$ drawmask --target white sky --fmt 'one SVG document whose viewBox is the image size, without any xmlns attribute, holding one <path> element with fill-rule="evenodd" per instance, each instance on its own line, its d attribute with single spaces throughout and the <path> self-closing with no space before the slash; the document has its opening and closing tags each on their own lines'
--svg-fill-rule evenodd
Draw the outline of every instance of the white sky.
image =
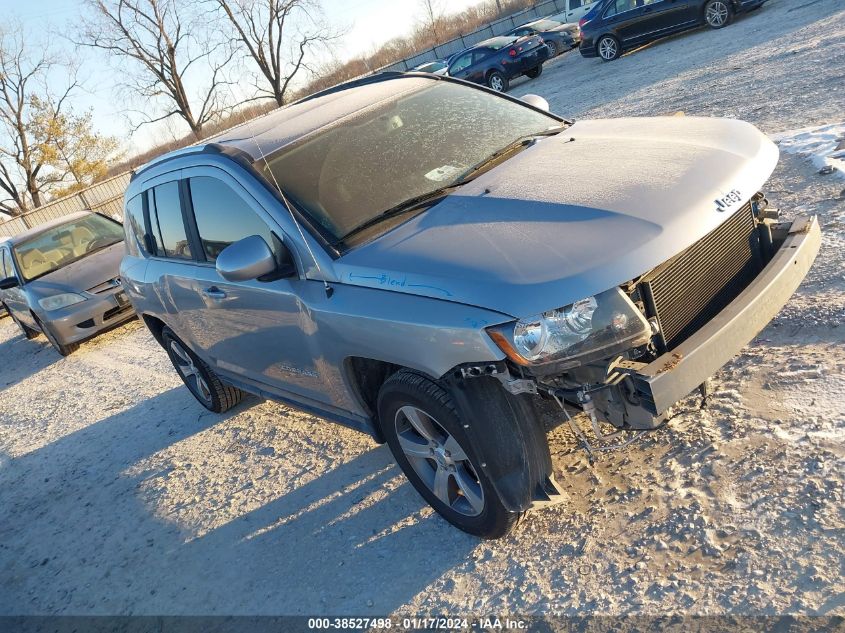
<svg viewBox="0 0 845 633">
<path fill-rule="evenodd" d="M 32 0 L 26 4 L 18 0 L 0 0 L 0 16 L 17 16 L 22 21 L 27 32 L 35 39 L 43 35 L 54 45 L 64 48 L 82 61 L 82 75 L 86 78 L 85 91 L 79 93 L 74 101 L 75 108 L 82 110 L 93 107 L 95 127 L 100 131 L 118 137 L 130 152 L 140 150 L 186 132 L 188 128 L 175 117 L 170 125 L 144 126 L 132 136 L 124 112 L 129 107 L 144 109 L 145 103 L 130 103 L 113 89 L 114 84 L 113 71 L 99 51 L 75 50 L 75 46 L 63 38 L 62 34 L 72 33 L 74 23 L 84 10 L 84 4 L 78 0 Z M 349 29 L 344 38 L 333 46 L 333 54 L 343 61 L 360 53 L 370 51 L 389 39 L 408 33 L 422 14 L 419 0 L 322 0 L 323 11 L 330 25 Z M 456 12 L 475 4 L 481 0 L 443 0 L 442 4 L 450 12 Z"/>
</svg>

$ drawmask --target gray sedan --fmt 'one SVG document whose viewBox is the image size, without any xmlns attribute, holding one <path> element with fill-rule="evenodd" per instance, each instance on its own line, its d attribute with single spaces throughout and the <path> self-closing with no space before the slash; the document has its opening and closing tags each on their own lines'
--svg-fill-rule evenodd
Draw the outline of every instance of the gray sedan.
<svg viewBox="0 0 845 633">
<path fill-rule="evenodd" d="M 118 270 L 123 251 L 123 230 L 121 224 L 102 215 L 86 211 L 70 215 L 37 227 L 0 243 L 0 301 L 29 340 L 42 332 L 60 355 L 65 356 L 76 350 L 81 342 L 134 317 L 134 311 L 122 289 Z"/>
</svg>

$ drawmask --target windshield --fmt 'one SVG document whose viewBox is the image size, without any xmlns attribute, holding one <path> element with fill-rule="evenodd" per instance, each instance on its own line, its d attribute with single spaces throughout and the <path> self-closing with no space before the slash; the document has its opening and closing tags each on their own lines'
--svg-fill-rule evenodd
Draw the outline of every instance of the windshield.
<svg viewBox="0 0 845 633">
<path fill-rule="evenodd" d="M 447 82 L 432 82 L 432 86 L 387 102 L 383 102 L 356 114 L 293 148 L 285 148 L 269 156 L 263 171 L 270 181 L 275 182 L 339 244 L 353 230 L 403 203 L 456 184 L 467 172 L 519 138 L 540 133 L 563 124 L 558 119 L 492 94 Z M 407 220 L 407 216 L 378 225 L 382 232 L 397 222 Z"/>
<path fill-rule="evenodd" d="M 15 245 L 14 249 L 17 262 L 24 280 L 29 281 L 55 271 L 92 253 L 122 241 L 124 236 L 122 225 L 101 215 L 91 214 L 48 230 Z"/>
<path fill-rule="evenodd" d="M 540 31 L 549 31 L 561 26 L 562 23 L 556 21 L 550 20 L 543 20 L 536 22 L 531 25 L 535 30 Z"/>
</svg>

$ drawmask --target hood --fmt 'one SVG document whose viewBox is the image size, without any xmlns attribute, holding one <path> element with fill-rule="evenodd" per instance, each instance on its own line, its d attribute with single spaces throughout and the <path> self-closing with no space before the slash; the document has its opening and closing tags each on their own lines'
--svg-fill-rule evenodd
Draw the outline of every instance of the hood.
<svg viewBox="0 0 845 633">
<path fill-rule="evenodd" d="M 47 296 L 62 292 L 83 292 L 112 279 L 119 275 L 119 267 L 124 251 L 124 244 L 122 241 L 107 248 L 95 252 L 59 269 L 28 283 L 27 287 L 39 296 Z"/>
<path fill-rule="evenodd" d="M 778 148 L 752 125 L 740 121 L 681 117 L 580 121 L 556 136 L 545 138 L 469 183 L 432 208 L 334 262 L 343 282 L 382 288 L 484 307 L 512 316 L 526 316 L 572 303 L 637 277 L 692 245 L 727 219 L 761 188 L 778 162 Z"/>
</svg>

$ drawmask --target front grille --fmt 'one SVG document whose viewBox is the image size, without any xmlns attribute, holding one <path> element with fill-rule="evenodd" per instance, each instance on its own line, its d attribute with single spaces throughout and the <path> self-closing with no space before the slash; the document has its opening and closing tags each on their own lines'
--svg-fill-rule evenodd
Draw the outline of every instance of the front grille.
<svg viewBox="0 0 845 633">
<path fill-rule="evenodd" d="M 110 279 L 87 290 L 90 293 L 99 294 L 111 291 L 116 288 L 121 286 L 121 281 L 119 277 L 115 277 L 117 278 Z"/>
<path fill-rule="evenodd" d="M 106 311 L 103 315 L 103 321 L 107 321 L 123 313 L 128 312 L 132 310 L 132 306 L 128 305 L 123 306 L 118 306 L 110 309 Z"/>
<path fill-rule="evenodd" d="M 760 246 L 751 204 L 749 202 L 721 225 L 685 251 L 654 270 L 641 280 L 640 291 L 649 317 L 656 317 L 660 326 L 658 345 L 660 353 L 671 350 L 689 337 L 728 305 L 762 269 Z"/>
</svg>

